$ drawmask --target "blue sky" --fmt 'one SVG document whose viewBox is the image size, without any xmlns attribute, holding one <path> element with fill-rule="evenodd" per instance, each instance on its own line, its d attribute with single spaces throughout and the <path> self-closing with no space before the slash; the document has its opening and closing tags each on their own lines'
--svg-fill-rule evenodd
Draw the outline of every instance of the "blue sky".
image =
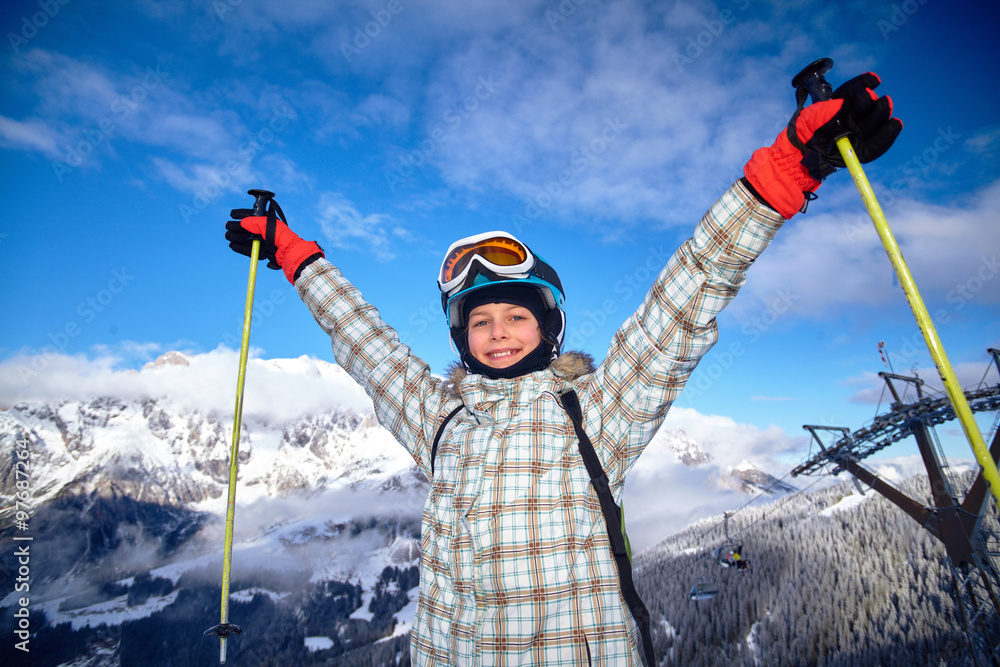
<svg viewBox="0 0 1000 667">
<path fill-rule="evenodd" d="M 0 163 L 6 215 L 0 226 L 4 323 L 0 337 L 1 403 L 57 397 L 43 375 L 69 357 L 80 373 L 135 369 L 169 349 L 199 354 L 238 346 L 249 262 L 230 251 L 222 238 L 229 208 L 248 206 L 247 188 L 272 189 L 296 232 L 317 242 L 437 373 L 453 360 L 434 279 L 443 252 L 455 238 L 492 229 L 511 230 L 557 268 L 567 291 L 569 346 L 601 357 L 616 327 L 637 305 L 656 272 L 705 210 L 737 178 L 753 149 L 770 143 L 795 109 L 790 77 L 816 57 L 834 58 L 833 85 L 869 69 L 879 72 L 906 127 L 891 152 L 867 170 L 963 385 L 978 383 L 988 368 L 987 348 L 1000 346 L 1000 178 L 1000 100 L 991 65 L 999 59 L 997 3 L 889 2 L 595 2 L 241 1 L 89 3 L 78 0 L 7 1 L 0 11 L 5 38 L 0 56 Z M 916 370 L 932 384 L 935 373 L 908 306 L 847 173 L 837 173 L 821 188 L 808 213 L 793 220 L 754 267 L 736 304 L 720 318 L 721 341 L 694 376 L 678 407 L 726 418 L 750 430 L 780 429 L 775 448 L 792 465 L 806 453 L 804 423 L 859 427 L 874 416 L 881 395 L 879 341 L 885 341 L 896 373 Z M 262 358 L 332 357 L 326 340 L 280 272 L 260 271 L 252 345 Z"/>
</svg>

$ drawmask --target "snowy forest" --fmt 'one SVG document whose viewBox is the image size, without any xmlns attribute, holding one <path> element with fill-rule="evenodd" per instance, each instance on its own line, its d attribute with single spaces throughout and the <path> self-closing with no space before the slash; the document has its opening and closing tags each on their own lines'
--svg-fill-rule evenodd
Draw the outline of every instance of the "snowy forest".
<svg viewBox="0 0 1000 667">
<path fill-rule="evenodd" d="M 752 566 L 746 572 L 722 568 L 710 558 L 713 549 L 725 542 L 721 517 L 699 523 L 635 557 L 636 582 L 652 616 L 655 647 L 661 665 L 824 665 L 948 665 L 954 667 L 972 664 L 951 591 L 953 582 L 941 546 L 909 517 L 869 489 L 862 499 L 849 481 L 831 487 L 751 504 L 730 517 L 727 529 Z M 398 614 L 416 593 L 417 568 L 385 568 L 374 590 L 365 592 L 354 582 L 309 583 L 279 569 L 258 573 L 252 581 L 234 582 L 234 589 L 250 588 L 260 592 L 232 603 L 231 616 L 248 628 L 244 635 L 230 639 L 230 662 L 240 665 L 409 665 L 407 633 L 395 632 Z M 127 593 L 129 606 L 140 605 L 150 596 L 176 595 L 171 605 L 148 617 L 110 626 L 71 628 L 68 624 L 40 629 L 28 661 L 13 652 L 9 641 L 0 646 L 0 663 L 73 666 L 215 664 L 218 643 L 202 636 L 199 621 L 217 614 L 219 590 L 193 571 L 175 583 L 141 572 L 128 586 L 107 583 L 87 605 Z M 381 533 L 389 540 L 417 529 L 414 524 L 390 526 L 374 518 L 350 525 L 350 531 Z M 688 592 L 698 582 L 717 583 L 720 592 L 713 600 L 691 601 Z M 914 498 L 927 498 L 926 481 L 918 477 L 900 486 Z M 327 647 L 309 649 L 305 637 L 320 635 L 331 638 Z M 0 630 L 8 637 L 11 630 L 9 616 Z M 367 613 L 362 620 L 356 611 L 367 601 Z"/>
<path fill-rule="evenodd" d="M 952 592 L 953 580 L 940 543 L 902 511 L 868 488 L 865 500 L 848 509 L 830 509 L 857 490 L 846 481 L 828 489 L 797 495 L 769 506 L 746 509 L 731 518 L 728 531 L 752 566 L 747 572 L 719 567 L 711 558 L 712 549 L 725 541 L 722 521 L 703 522 L 636 557 L 637 584 L 651 614 L 655 644 L 662 665 L 732 665 L 736 666 L 801 665 L 845 666 L 850 665 L 973 665 Z M 713 600 L 693 602 L 687 594 L 697 582 L 717 583 L 720 592 Z M 916 477 L 899 487 L 913 498 L 928 499 L 926 478 Z"/>
</svg>

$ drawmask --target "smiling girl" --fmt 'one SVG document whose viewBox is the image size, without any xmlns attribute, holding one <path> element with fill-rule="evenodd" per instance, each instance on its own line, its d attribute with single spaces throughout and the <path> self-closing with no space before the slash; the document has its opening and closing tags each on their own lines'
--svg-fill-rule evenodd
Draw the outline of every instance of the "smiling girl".
<svg viewBox="0 0 1000 667">
<path fill-rule="evenodd" d="M 421 526 L 420 596 L 411 634 L 411 656 L 415 665 L 624 665 L 655 664 L 646 610 L 635 594 L 617 505 L 628 473 L 652 438 L 696 365 L 717 339 L 716 317 L 737 294 L 752 263 L 837 164 L 833 140 L 847 131 L 865 162 L 887 151 L 903 125 L 891 115 L 891 101 L 872 92 L 879 79 L 869 72 L 841 86 L 829 100 L 800 109 L 772 146 L 756 151 L 737 180 L 708 211 L 661 271 L 640 306 L 618 329 L 598 367 L 588 354 L 561 351 L 566 325 L 562 284 L 552 267 L 517 238 L 502 232 L 488 232 L 459 240 L 448 249 L 438 275 L 444 312 L 459 359 L 445 379 L 432 374 L 314 243 L 301 240 L 270 210 L 266 217 L 235 209 L 226 235 L 235 251 L 250 255 L 252 234 L 264 238 L 262 259 L 275 259 L 330 339 L 337 362 L 370 394 L 378 420 L 405 446 L 430 483 Z"/>
</svg>

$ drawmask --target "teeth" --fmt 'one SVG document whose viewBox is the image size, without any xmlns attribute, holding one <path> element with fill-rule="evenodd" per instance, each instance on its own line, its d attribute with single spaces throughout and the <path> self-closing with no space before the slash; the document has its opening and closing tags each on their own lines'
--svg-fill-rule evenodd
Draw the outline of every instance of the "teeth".
<svg viewBox="0 0 1000 667">
<path fill-rule="evenodd" d="M 508 356 L 512 355 L 514 353 L 511 351 L 507 351 L 503 352 L 497 353 L 493 353 L 489 356 L 496 358 Z"/>
</svg>

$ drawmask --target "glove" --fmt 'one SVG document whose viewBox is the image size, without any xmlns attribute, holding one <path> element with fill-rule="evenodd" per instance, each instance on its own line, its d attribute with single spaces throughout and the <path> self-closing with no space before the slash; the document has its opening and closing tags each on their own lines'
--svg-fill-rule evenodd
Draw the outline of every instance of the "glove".
<svg viewBox="0 0 1000 667">
<path fill-rule="evenodd" d="M 234 220 L 227 222 L 225 238 L 230 241 L 229 245 L 234 251 L 247 256 L 251 255 L 252 242 L 255 238 L 261 239 L 260 258 L 269 260 L 268 267 L 273 269 L 282 268 L 289 281 L 293 284 L 303 268 L 317 259 L 325 256 L 321 247 L 313 241 L 304 241 L 289 228 L 277 215 L 272 200 L 265 216 L 255 216 L 252 209 L 233 209 L 230 214 Z"/>
<path fill-rule="evenodd" d="M 763 200 L 787 219 L 804 208 L 808 193 L 814 192 L 828 175 L 845 165 L 835 144 L 838 137 L 849 136 L 860 162 L 867 163 L 883 155 L 891 146 L 903 127 L 902 121 L 892 117 L 892 102 L 889 96 L 878 97 L 873 90 L 880 82 L 879 76 L 869 72 L 848 81 L 835 90 L 830 99 L 805 107 L 800 105 L 787 127 L 777 138 L 772 146 L 756 150 L 744 170 L 746 178 Z"/>
</svg>

